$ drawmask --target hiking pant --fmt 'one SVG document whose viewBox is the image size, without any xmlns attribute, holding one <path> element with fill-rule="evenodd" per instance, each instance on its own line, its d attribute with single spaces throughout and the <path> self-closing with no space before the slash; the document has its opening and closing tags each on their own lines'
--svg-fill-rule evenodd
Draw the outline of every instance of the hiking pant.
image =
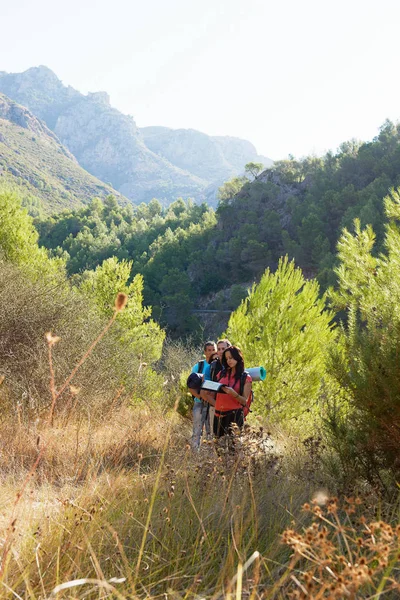
<svg viewBox="0 0 400 600">
<path fill-rule="evenodd" d="M 213 427 L 215 411 L 215 407 L 210 405 L 209 408 L 209 417 L 211 432 L 213 432 Z"/>
<path fill-rule="evenodd" d="M 200 446 L 200 441 L 203 429 L 204 426 L 206 431 L 207 436 L 209 436 L 211 432 L 209 416 L 209 404 L 205 402 L 201 401 L 202 402 L 195 402 L 193 408 L 193 433 L 191 442 L 193 449 L 198 449 Z"/>
<path fill-rule="evenodd" d="M 221 437 L 231 433 L 231 427 L 234 422 L 241 430 L 244 423 L 244 418 L 243 409 L 236 409 L 228 411 L 216 413 L 214 419 L 213 429 L 215 437 Z"/>
</svg>

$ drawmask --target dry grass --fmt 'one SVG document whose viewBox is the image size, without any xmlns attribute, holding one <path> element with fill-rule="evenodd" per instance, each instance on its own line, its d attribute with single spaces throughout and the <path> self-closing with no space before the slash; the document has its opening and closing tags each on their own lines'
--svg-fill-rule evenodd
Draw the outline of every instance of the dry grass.
<svg viewBox="0 0 400 600">
<path fill-rule="evenodd" d="M 172 412 L 163 412 L 157 407 L 142 406 L 137 410 L 125 405 L 103 420 L 70 418 L 65 426 L 59 414 L 52 428 L 46 423 L 3 422 L 0 429 L 3 449 L 0 459 L 2 482 L 0 497 L 0 536 L 4 541 L 10 533 L 10 517 L 17 493 L 44 443 L 47 447 L 13 514 L 12 540 L 1 580 L 1 598 L 132 598 L 136 597 L 215 598 L 235 596 L 239 598 L 337 598 L 343 596 L 330 594 L 333 576 L 325 568 L 326 564 L 337 577 L 340 556 L 347 555 L 345 536 L 352 548 L 353 564 L 363 555 L 356 538 L 365 536 L 365 522 L 350 518 L 349 511 L 339 511 L 343 529 L 333 520 L 332 533 L 321 555 L 319 537 L 324 526 L 324 508 L 312 504 L 305 512 L 301 506 L 315 493 L 316 483 L 298 473 L 301 456 L 296 457 L 294 472 L 271 438 L 259 429 L 248 428 L 244 436 L 236 439 L 234 453 L 229 445 L 217 448 L 212 444 L 204 444 L 199 455 L 193 455 L 187 444 L 191 425 Z M 374 576 L 358 579 L 357 595 L 342 597 L 373 598 L 385 578 L 383 589 L 393 588 L 396 572 L 393 562 L 397 543 L 396 530 L 384 525 L 392 534 L 389 552 L 365 545 Z M 384 569 L 390 564 L 390 578 Z M 303 455 L 303 465 L 307 464 L 307 456 Z"/>
<path fill-rule="evenodd" d="M 190 598 L 313 599 L 346 597 L 357 598 L 398 597 L 397 577 L 398 545 L 397 513 L 392 513 L 393 525 L 367 517 L 374 509 L 366 506 L 362 520 L 350 520 L 355 501 L 347 501 L 342 520 L 340 509 L 324 497 L 325 510 L 317 504 L 301 509 L 323 481 L 319 441 L 311 438 L 301 445 L 274 431 L 272 437 L 263 427 L 246 427 L 243 434 L 223 439 L 220 444 L 205 443 L 198 454 L 193 454 L 188 443 L 191 425 L 168 407 L 170 402 L 129 402 L 118 393 L 109 404 L 93 399 L 84 407 L 81 401 L 87 397 L 68 385 L 68 378 L 56 386 L 53 374 L 50 378 L 49 408 L 38 412 L 32 421 L 13 400 L 11 387 L 0 386 L 8 408 L 0 425 L 1 452 L 0 535 L 2 542 L 0 570 L 0 597 L 28 600 L 97 598 Z M 143 382 L 137 384 L 143 399 L 149 381 L 143 373 Z M 55 337 L 47 336 L 50 366 Z M 91 356 L 84 352 L 82 364 Z M 104 410 L 93 408 L 98 403 Z M 326 485 L 335 486 L 325 478 Z"/>
</svg>

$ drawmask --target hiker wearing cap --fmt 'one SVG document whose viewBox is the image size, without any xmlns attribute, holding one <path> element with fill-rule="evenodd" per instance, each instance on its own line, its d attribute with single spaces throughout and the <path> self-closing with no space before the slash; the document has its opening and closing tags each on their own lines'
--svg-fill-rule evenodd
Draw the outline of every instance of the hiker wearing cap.
<svg viewBox="0 0 400 600">
<path fill-rule="evenodd" d="M 217 376 L 219 383 L 223 384 L 223 388 L 216 395 L 214 426 L 214 432 L 215 436 L 220 437 L 230 433 L 232 425 L 235 424 L 241 429 L 244 422 L 244 414 L 243 410 L 246 405 L 252 386 L 252 377 L 247 373 L 242 392 L 241 387 L 241 377 L 244 372 L 244 359 L 241 350 L 235 346 L 229 346 L 223 353 L 221 361 L 223 369 Z"/>
<path fill-rule="evenodd" d="M 213 401 L 208 394 L 200 390 L 201 381 L 199 378 L 199 385 L 191 388 L 192 384 L 188 384 L 194 400 L 193 411 L 193 432 L 191 442 L 192 448 L 197 451 L 200 447 L 200 441 L 204 427 L 207 436 L 211 436 L 211 431 L 209 415 L 209 408 Z M 216 352 L 216 345 L 214 341 L 207 341 L 203 347 L 205 359 L 199 361 L 192 367 L 192 374 L 197 374 L 202 376 L 202 380 L 211 380 L 210 367 L 210 363 Z"/>
<path fill-rule="evenodd" d="M 221 372 L 223 368 L 222 363 L 222 358 L 224 350 L 228 348 L 231 344 L 227 338 L 217 340 L 217 357 L 213 359 L 210 365 L 210 379 L 213 381 L 217 381 L 217 375 Z M 209 410 L 210 422 L 211 429 L 213 432 L 213 427 L 215 410 L 214 406 L 210 406 Z"/>
</svg>

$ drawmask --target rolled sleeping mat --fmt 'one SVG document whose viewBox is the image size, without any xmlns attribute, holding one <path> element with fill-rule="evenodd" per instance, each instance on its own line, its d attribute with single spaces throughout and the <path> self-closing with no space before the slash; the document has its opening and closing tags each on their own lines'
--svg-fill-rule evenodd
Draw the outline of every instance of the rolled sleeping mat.
<svg viewBox="0 0 400 600">
<path fill-rule="evenodd" d="M 262 366 L 258 367 L 257 367 L 246 369 L 246 370 L 252 378 L 253 381 L 264 381 L 266 378 L 266 369 Z"/>
</svg>

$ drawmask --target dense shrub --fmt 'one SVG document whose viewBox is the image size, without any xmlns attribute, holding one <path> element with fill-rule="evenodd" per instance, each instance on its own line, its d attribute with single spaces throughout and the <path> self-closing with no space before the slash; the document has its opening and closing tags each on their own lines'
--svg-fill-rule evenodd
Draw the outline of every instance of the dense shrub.
<svg viewBox="0 0 400 600">
<path fill-rule="evenodd" d="M 339 284 L 338 290 L 330 294 L 333 305 L 346 316 L 332 366 L 332 372 L 346 394 L 347 400 L 345 411 L 331 411 L 329 421 L 333 441 L 341 452 L 344 462 L 350 462 L 371 479 L 377 478 L 381 468 L 392 468 L 399 474 L 400 466 L 398 449 L 400 440 L 400 382 L 399 367 L 400 345 L 400 230 L 396 222 L 400 220 L 400 194 L 393 190 L 385 200 L 386 214 L 391 221 L 386 229 L 383 254 L 375 256 L 374 250 L 375 236 L 371 226 L 361 229 L 359 221 L 355 222 L 354 235 L 345 230 L 338 244 L 340 263 L 337 273 Z"/>
</svg>

